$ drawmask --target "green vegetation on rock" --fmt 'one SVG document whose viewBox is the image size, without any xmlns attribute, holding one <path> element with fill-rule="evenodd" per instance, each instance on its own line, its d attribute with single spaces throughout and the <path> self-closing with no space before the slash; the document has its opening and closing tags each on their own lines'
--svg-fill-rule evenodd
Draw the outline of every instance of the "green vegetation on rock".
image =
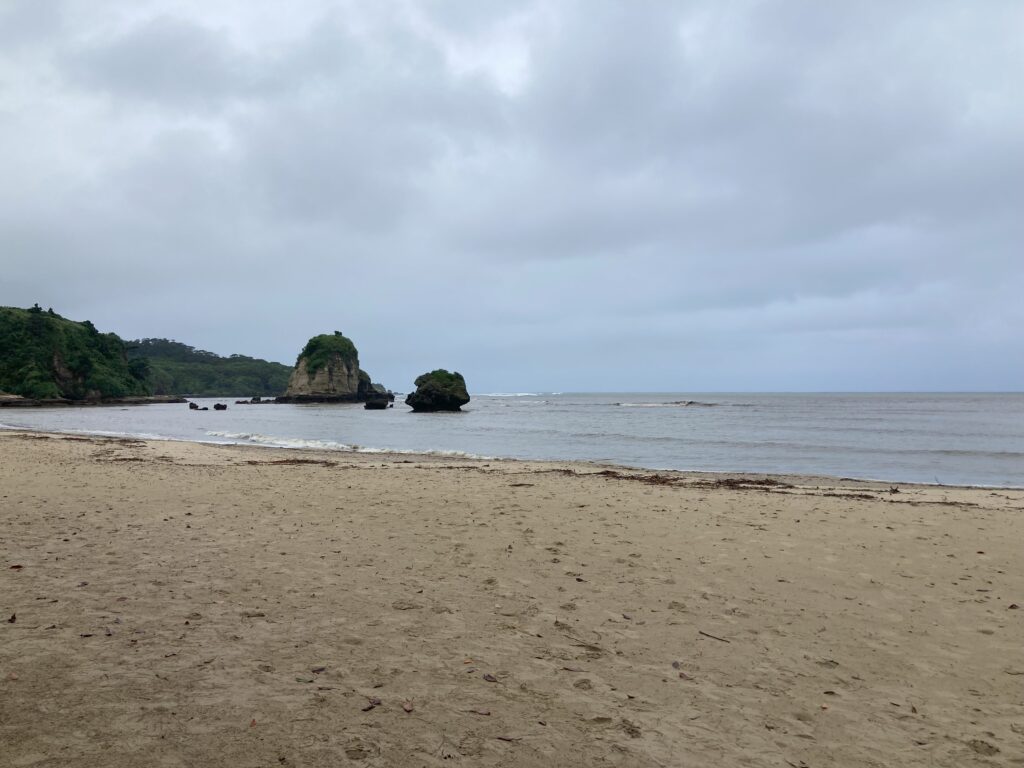
<svg viewBox="0 0 1024 768">
<path fill-rule="evenodd" d="M 221 397 L 228 396 L 277 396 L 285 391 L 291 371 L 287 365 L 235 354 L 226 358 L 176 341 L 149 338 L 127 342 L 128 354 L 131 364 L 143 366 L 147 369 L 146 378 L 154 394 Z"/>
<path fill-rule="evenodd" d="M 417 377 L 414 383 L 417 389 L 406 398 L 406 404 L 412 407 L 414 411 L 426 412 L 435 411 L 457 411 L 470 401 L 465 381 L 459 372 L 450 372 L 444 369 L 437 369 Z"/>
<path fill-rule="evenodd" d="M 358 352 L 353 342 L 338 331 L 332 334 L 323 334 L 312 337 L 305 346 L 299 356 L 296 365 L 304 358 L 306 362 L 306 369 L 310 376 L 325 366 L 333 355 L 337 355 L 347 363 L 358 362 Z"/>
<path fill-rule="evenodd" d="M 36 305 L 27 310 L 0 306 L 0 390 L 34 399 L 64 398 L 72 400 L 88 400 L 149 395 L 144 364 L 129 362 L 124 342 L 116 334 L 99 332 L 90 321 L 74 322 Z"/>
</svg>

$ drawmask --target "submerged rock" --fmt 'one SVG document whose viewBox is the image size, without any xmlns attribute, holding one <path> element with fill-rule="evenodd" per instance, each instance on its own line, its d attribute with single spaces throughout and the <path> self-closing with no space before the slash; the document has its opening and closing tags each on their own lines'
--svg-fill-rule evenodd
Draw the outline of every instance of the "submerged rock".
<svg viewBox="0 0 1024 768">
<path fill-rule="evenodd" d="M 408 395 L 405 402 L 417 412 L 458 411 L 470 401 L 464 378 L 460 373 L 439 369 L 419 376 L 415 381 L 416 391 Z"/>
<path fill-rule="evenodd" d="M 364 408 L 370 410 L 383 410 L 391 406 L 395 399 L 395 394 L 387 390 L 381 384 L 371 384 L 364 398 Z"/>
</svg>

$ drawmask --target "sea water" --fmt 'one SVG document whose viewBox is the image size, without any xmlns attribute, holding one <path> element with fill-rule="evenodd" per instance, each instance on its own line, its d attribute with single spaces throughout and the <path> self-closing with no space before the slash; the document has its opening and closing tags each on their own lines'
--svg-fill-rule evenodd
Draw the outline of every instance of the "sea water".
<svg viewBox="0 0 1024 768">
<path fill-rule="evenodd" d="M 369 412 L 360 405 L 236 405 L 233 398 L 195 400 L 210 411 L 190 411 L 185 404 L 124 407 L 1 409 L 0 423 L 6 427 L 196 441 L 366 452 L 390 451 L 551 460 L 584 460 L 655 469 L 828 475 L 891 481 L 1024 487 L 1024 394 L 917 394 L 497 393 L 475 395 L 461 413 L 414 414 L 399 400 L 393 409 Z M 213 411 L 214 402 L 227 402 L 228 411 Z"/>
</svg>

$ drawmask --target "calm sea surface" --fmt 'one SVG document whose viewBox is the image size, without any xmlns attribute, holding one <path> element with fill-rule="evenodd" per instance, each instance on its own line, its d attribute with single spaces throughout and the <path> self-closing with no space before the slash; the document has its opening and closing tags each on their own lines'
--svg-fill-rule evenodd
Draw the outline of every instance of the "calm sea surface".
<svg viewBox="0 0 1024 768">
<path fill-rule="evenodd" d="M 342 450 L 431 452 L 531 459 L 592 460 L 654 469 L 802 473 L 899 481 L 1024 487 L 1024 394 L 681 394 L 675 393 L 523 394 L 475 395 L 462 414 L 414 414 L 399 401 L 394 409 L 367 412 L 359 405 L 278 405 L 236 406 L 232 397 L 227 411 L 193 412 L 184 405 L 121 407 L 0 410 L 0 424 L 9 427 L 178 439 L 182 440 Z M 210 407 L 218 399 L 196 399 Z"/>
</svg>

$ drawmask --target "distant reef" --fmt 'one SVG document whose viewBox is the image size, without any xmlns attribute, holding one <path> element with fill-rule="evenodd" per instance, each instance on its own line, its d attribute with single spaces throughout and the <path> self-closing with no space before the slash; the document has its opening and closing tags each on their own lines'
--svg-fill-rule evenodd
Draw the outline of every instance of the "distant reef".
<svg viewBox="0 0 1024 768">
<path fill-rule="evenodd" d="M 405 402 L 416 412 L 460 411 L 462 406 L 471 401 L 464 378 L 459 372 L 450 372 L 444 369 L 437 369 L 419 376 L 414 382 L 416 390 L 408 395 Z"/>
<path fill-rule="evenodd" d="M 0 392 L 20 396 L 23 401 L 50 404 L 96 402 L 147 397 L 152 394 L 147 382 L 147 364 L 141 360 L 129 360 L 124 341 L 114 333 L 102 333 L 89 321 L 76 322 L 35 305 L 28 309 L 0 307 Z M 18 398 L 3 398 L 4 405 L 15 404 Z"/>
<path fill-rule="evenodd" d="M 370 375 L 359 367 L 358 351 L 353 342 L 337 330 L 332 334 L 323 334 L 311 337 L 299 355 L 290 376 L 285 394 L 277 398 L 278 403 L 301 403 L 362 402 L 380 397 L 388 392 L 382 386 L 373 384 Z"/>
<path fill-rule="evenodd" d="M 236 354 L 225 357 L 175 341 L 159 338 L 147 338 L 125 342 L 129 360 L 145 360 L 147 364 L 146 382 L 155 395 L 188 395 L 198 397 L 230 397 L 244 395 L 259 397 L 272 397 L 285 392 L 292 370 L 288 365 Z"/>
</svg>

